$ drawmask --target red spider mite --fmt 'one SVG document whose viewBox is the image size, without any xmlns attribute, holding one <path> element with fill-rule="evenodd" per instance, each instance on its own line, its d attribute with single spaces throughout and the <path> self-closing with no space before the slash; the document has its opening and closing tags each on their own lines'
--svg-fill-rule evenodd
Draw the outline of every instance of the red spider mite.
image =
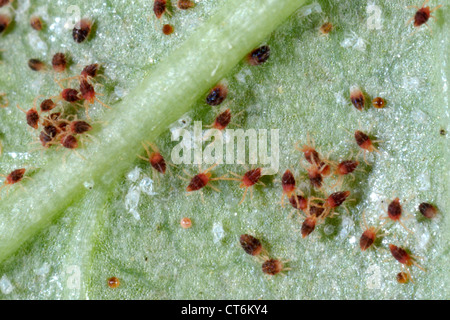
<svg viewBox="0 0 450 320">
<path fill-rule="evenodd" d="M 66 70 L 67 66 L 67 59 L 64 53 L 59 52 L 54 55 L 52 59 L 52 66 L 54 70 L 55 71 L 59 73 L 63 72 Z"/>
<path fill-rule="evenodd" d="M 14 0 L 0 0 L 0 8 L 7 5 L 13 1 Z"/>
<path fill-rule="evenodd" d="M 74 120 L 69 123 L 69 131 L 74 134 L 81 134 L 86 133 L 86 132 L 91 130 L 92 128 L 92 126 L 88 123 L 86 121 L 80 120 Z"/>
<path fill-rule="evenodd" d="M 256 184 L 258 184 L 265 185 L 260 181 L 259 181 L 262 176 L 262 169 L 260 168 L 255 168 L 257 169 L 252 169 L 248 171 L 243 175 L 245 176 L 240 176 L 232 172 L 229 173 L 235 176 L 239 178 L 240 179 L 232 178 L 226 178 L 223 180 L 230 180 L 239 181 L 241 182 L 240 187 L 241 188 L 245 188 L 245 190 L 242 199 L 239 203 L 239 205 L 242 204 L 245 199 L 245 198 L 249 188 L 250 190 L 252 199 L 253 197 L 253 191 L 252 187 Z"/>
<path fill-rule="evenodd" d="M 240 236 L 240 240 L 239 240 L 242 247 L 245 252 L 250 255 L 255 256 L 259 255 L 263 250 L 263 248 L 261 242 L 256 238 L 252 236 L 247 234 L 244 234 Z"/>
<path fill-rule="evenodd" d="M 332 210 L 340 206 L 346 201 L 350 194 L 350 191 L 339 191 L 331 194 L 325 199 L 318 198 L 314 197 L 311 197 L 311 200 L 324 200 L 324 204 L 322 206 L 325 210 L 323 214 L 322 215 L 323 217 L 327 217 Z M 331 216 L 332 217 L 335 213 L 333 212 Z"/>
<path fill-rule="evenodd" d="M 284 199 L 286 196 L 290 199 L 293 195 L 296 189 L 296 183 L 295 178 L 293 174 L 290 170 L 286 170 L 282 177 L 281 181 L 283 192 L 282 196 L 281 201 L 282 206 L 284 207 Z M 293 199 L 294 201 L 298 200 L 298 197 L 296 200 L 295 196 Z"/>
<path fill-rule="evenodd" d="M 355 160 L 345 160 L 343 161 L 342 161 L 336 165 L 336 169 L 334 170 L 334 174 L 338 177 L 336 183 L 331 187 L 334 188 L 337 186 L 341 186 L 343 181 L 344 177 L 353 173 L 357 168 L 359 164 L 359 162 Z M 354 176 L 352 175 L 351 175 L 353 179 L 354 181 Z"/>
<path fill-rule="evenodd" d="M 222 103 L 226 98 L 228 93 L 228 89 L 226 85 L 224 84 L 219 84 L 217 85 L 211 89 L 207 97 L 206 98 L 206 103 L 211 106 L 216 106 Z"/>
<path fill-rule="evenodd" d="M 167 12 L 170 15 L 169 11 L 167 9 L 167 1 L 165 0 L 154 0 L 153 10 L 156 17 L 159 19 L 161 18 L 163 14 Z"/>
<path fill-rule="evenodd" d="M 424 202 L 419 205 L 419 210 L 423 216 L 429 219 L 431 219 L 435 217 L 438 211 L 436 207 L 431 204 L 427 203 Z"/>
<path fill-rule="evenodd" d="M 74 27 L 72 33 L 73 38 L 75 42 L 80 43 L 81 43 L 86 40 L 89 36 L 92 28 L 92 21 L 88 19 L 81 19 Z"/>
<path fill-rule="evenodd" d="M 355 139 L 356 142 L 361 149 L 360 152 L 362 151 L 363 153 L 365 163 L 368 164 L 366 157 L 366 152 L 371 152 L 375 151 L 379 153 L 378 149 L 372 144 L 375 142 L 379 142 L 376 140 L 372 141 L 368 135 L 363 132 L 359 130 L 356 130 L 354 135 Z"/>
<path fill-rule="evenodd" d="M 363 212 L 364 231 L 363 232 L 360 238 L 360 242 L 359 242 L 361 250 L 361 251 L 365 251 L 371 247 L 375 242 L 378 236 L 379 237 L 384 236 L 384 234 L 382 235 L 377 235 L 379 231 L 384 224 L 381 225 L 376 228 L 374 226 L 368 227 L 365 217 L 365 213 Z"/>
<path fill-rule="evenodd" d="M 138 155 L 138 157 L 144 160 L 149 161 L 153 169 L 162 174 L 166 173 L 166 164 L 165 160 L 155 145 L 149 142 L 148 141 L 146 146 L 142 141 L 142 146 L 143 146 L 147 154 L 147 158 L 142 156 Z M 151 153 L 149 149 L 148 149 L 147 145 L 153 150 Z"/>
<path fill-rule="evenodd" d="M 350 99 L 354 107 L 360 111 L 362 111 L 365 105 L 365 98 L 363 93 L 358 87 L 354 87 L 350 89 Z"/>
<path fill-rule="evenodd" d="M 186 10 L 191 8 L 195 6 L 195 3 L 193 1 L 189 0 L 178 0 L 177 2 L 177 6 L 179 9 Z"/>
<path fill-rule="evenodd" d="M 399 222 L 404 229 L 411 233 L 413 232 L 407 228 L 403 223 L 401 220 L 403 211 L 402 205 L 400 204 L 400 200 L 398 197 L 389 203 L 387 211 L 387 217 L 381 216 L 380 215 L 380 219 L 390 219 L 395 222 Z"/>
<path fill-rule="evenodd" d="M 84 100 L 84 105 L 86 112 L 87 117 L 89 118 L 88 112 L 89 104 L 92 104 L 96 101 L 106 108 L 110 109 L 110 107 L 99 100 L 96 96 L 97 95 L 102 95 L 98 93 L 96 93 L 94 87 L 89 82 L 86 78 L 81 78 L 80 85 L 80 90 L 81 96 L 85 101 Z"/>
<path fill-rule="evenodd" d="M 302 238 L 304 238 L 311 234 L 315 229 L 317 223 L 323 221 L 325 217 L 324 212 L 325 212 L 325 208 L 323 207 L 323 203 L 312 203 L 310 198 L 308 202 L 306 210 L 302 210 L 306 213 L 306 217 L 302 224 L 301 229 Z"/>
<path fill-rule="evenodd" d="M 39 139 L 41 143 L 44 148 L 48 148 L 53 141 L 54 137 L 53 137 L 50 135 L 44 130 L 40 132 L 40 134 Z"/>
<path fill-rule="evenodd" d="M 217 166 L 217 164 L 215 164 L 210 167 L 204 171 L 201 172 L 191 178 L 187 187 L 185 188 L 189 195 L 191 192 L 198 191 L 202 191 L 200 190 L 207 186 L 209 187 L 215 191 L 220 192 L 220 190 L 210 184 L 211 181 L 226 180 L 224 177 L 227 175 L 215 178 L 211 178 L 212 174 L 208 172 Z M 203 203 L 204 202 L 203 193 L 201 193 L 202 199 Z M 190 175 L 184 170 L 183 170 L 186 175 Z M 200 167 L 198 171 L 201 171 Z"/>
<path fill-rule="evenodd" d="M 40 31 L 43 29 L 43 24 L 41 18 L 37 16 L 32 16 L 30 19 L 30 23 L 31 27 L 35 30 Z"/>
<path fill-rule="evenodd" d="M 402 271 L 403 272 L 399 272 L 396 276 L 397 282 L 403 284 L 408 283 L 409 281 L 409 277 L 407 273 Z"/>
<path fill-rule="evenodd" d="M 321 189 L 323 184 L 323 177 L 321 173 L 319 172 L 321 171 L 319 167 L 318 169 L 317 167 L 313 165 L 308 168 L 306 168 L 308 175 L 309 180 L 312 186 L 317 189 Z"/>
<path fill-rule="evenodd" d="M 33 107 L 27 111 L 26 111 L 23 109 L 18 105 L 17 106 L 18 109 L 25 113 L 26 117 L 26 121 L 28 125 L 34 129 L 38 129 L 40 118 L 40 116 L 36 108 L 36 99 L 35 99 Z"/>
<path fill-rule="evenodd" d="M 333 25 L 329 22 L 325 22 L 319 29 L 320 32 L 325 35 L 330 33 L 332 31 L 333 27 Z"/>
<path fill-rule="evenodd" d="M 7 192 L 8 194 L 9 188 L 10 186 L 19 182 L 24 178 L 26 178 L 28 177 L 24 177 L 24 175 L 26 171 L 26 169 L 22 168 L 20 169 L 16 169 L 6 176 L 2 174 L 0 174 L 1 176 L 5 177 L 5 180 L 2 186 L 0 186 L 0 190 L 1 190 L 6 186 L 8 187 Z M 28 178 L 28 179 L 32 179 L 30 178 Z"/>
<path fill-rule="evenodd" d="M 0 14 L 0 34 L 7 29 L 8 26 L 10 25 L 11 19 L 8 15 L 2 14 Z"/>
<path fill-rule="evenodd" d="M 53 101 L 52 99 L 46 99 L 42 101 L 40 105 L 41 112 L 46 112 L 50 111 L 56 107 L 56 105 Z"/>
<path fill-rule="evenodd" d="M 402 268 L 404 268 L 413 283 L 412 278 L 409 269 L 407 268 L 413 265 L 414 265 L 423 271 L 426 272 L 426 270 L 418 264 L 415 260 L 416 259 L 421 258 L 416 256 L 408 254 L 408 252 L 402 248 L 394 245 L 393 244 L 389 244 L 389 248 L 392 255 L 402 266 Z"/>
<path fill-rule="evenodd" d="M 255 65 L 260 65 L 266 62 L 270 56 L 270 47 L 266 45 L 260 47 L 255 49 L 247 55 L 247 61 L 250 65 L 257 66 Z"/>
<path fill-rule="evenodd" d="M 293 208 L 298 209 L 304 211 L 308 208 L 308 201 L 304 196 L 300 195 L 292 195 L 289 199 L 289 201 Z"/>
<path fill-rule="evenodd" d="M 262 270 L 265 274 L 273 276 L 273 275 L 280 274 L 284 274 L 281 272 L 291 270 L 291 268 L 285 268 L 283 264 L 283 261 L 276 259 L 267 259 L 262 265 Z"/>
<path fill-rule="evenodd" d="M 218 130 L 223 130 L 228 126 L 231 121 L 231 113 L 230 109 L 226 109 L 226 110 L 220 113 L 216 118 L 213 124 L 211 125 L 210 126 Z"/>
<path fill-rule="evenodd" d="M 436 20 L 437 20 L 436 17 L 432 16 L 431 13 L 432 13 L 441 7 L 442 7 L 442 5 L 438 5 L 438 6 L 431 10 L 429 6 L 425 6 L 429 1 L 430 0 L 425 0 L 421 7 L 420 8 L 416 6 L 409 6 L 406 8 L 414 8 L 417 10 L 415 14 L 412 18 L 408 20 L 406 24 L 408 24 L 412 21 L 414 20 L 414 27 L 419 27 L 424 24 L 428 27 L 427 22 L 428 21 L 430 17 Z"/>
<path fill-rule="evenodd" d="M 40 71 L 44 69 L 45 69 L 45 65 L 41 60 L 37 59 L 31 59 L 28 61 L 28 65 L 31 70 L 36 71 Z"/>
<path fill-rule="evenodd" d="M 63 147 L 69 149 L 74 149 L 78 148 L 78 141 L 74 135 L 68 134 L 64 134 L 61 138 L 60 142 Z"/>
<path fill-rule="evenodd" d="M 317 165 L 321 162 L 320 156 L 318 152 L 316 151 L 315 147 L 315 143 L 313 139 L 311 139 L 308 133 L 307 138 L 307 144 L 302 146 L 301 149 L 298 145 L 299 143 L 298 141 L 295 145 L 295 149 L 299 150 L 299 151 L 303 152 L 305 158 L 310 164 Z"/>
<path fill-rule="evenodd" d="M 100 68 L 100 65 L 96 63 L 92 64 L 91 64 L 84 67 L 81 73 L 81 76 L 85 78 L 95 78 L 97 75 Z"/>
</svg>

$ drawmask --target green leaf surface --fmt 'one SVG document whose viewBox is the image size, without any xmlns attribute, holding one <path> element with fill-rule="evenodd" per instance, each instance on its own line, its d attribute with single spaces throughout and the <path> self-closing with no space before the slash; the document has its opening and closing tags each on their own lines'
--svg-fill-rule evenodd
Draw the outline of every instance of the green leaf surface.
<svg viewBox="0 0 450 320">
<path fill-rule="evenodd" d="M 155 22 L 151 1 L 77 1 L 82 16 L 96 20 L 90 40 L 78 45 L 71 38 L 71 29 L 64 27 L 71 15 L 69 0 L 48 4 L 40 0 L 14 2 L 15 12 L 3 7 L 15 20 L 1 37 L 0 92 L 6 92 L 10 105 L 0 111 L 0 137 L 3 147 L 0 171 L 6 174 L 19 167 L 33 168 L 29 180 L 0 195 L 0 296 L 4 299 L 388 299 L 448 299 L 449 247 L 448 214 L 448 138 L 439 131 L 448 129 L 448 3 L 436 11 L 429 23 L 432 33 L 423 25 L 416 34 L 413 25 L 404 25 L 416 10 L 406 9 L 404 1 L 320 1 L 307 5 L 293 13 L 304 1 L 198 1 L 194 9 L 178 11 L 173 0 L 172 15 Z M 149 164 L 136 156 L 144 153 L 140 141 L 153 140 L 168 160 L 177 141 L 171 141 L 171 128 L 182 126 L 177 120 L 182 114 L 189 130 L 197 120 L 210 125 L 219 111 L 204 103 L 207 90 L 224 77 L 229 87 L 228 106 L 234 113 L 246 111 L 233 121 L 244 129 L 280 129 L 280 173 L 264 178 L 265 187 L 257 186 L 239 206 L 243 191 L 235 181 L 212 182 L 220 191 L 204 190 L 202 203 L 200 194 L 186 195 L 183 168 L 193 175 L 198 169 L 196 165 L 179 165 L 144 189 L 144 183 L 155 176 Z M 27 127 L 23 114 L 14 105 L 29 109 L 37 95 L 52 96 L 59 93 L 54 72 L 36 73 L 27 68 L 28 58 L 39 58 L 49 64 L 54 52 L 68 52 L 72 61 L 66 76 L 78 75 L 84 65 L 98 61 L 104 68 L 100 99 L 112 107 L 110 111 L 96 103 L 89 111 L 94 120 L 93 141 L 86 141 L 78 151 L 86 160 L 63 150 L 30 151 L 38 134 Z M 309 133 L 319 151 L 335 162 L 359 153 L 352 132 L 360 128 L 381 141 L 376 145 L 381 152 L 368 155 L 369 166 L 363 163 L 354 180 L 346 179 L 342 188 L 351 191 L 353 199 L 339 215 L 318 226 L 313 234 L 303 240 L 299 231 L 302 220 L 290 215 L 291 210 L 280 206 L 280 177 L 287 167 L 296 173 L 301 189 L 310 193 L 301 155 L 293 146 L 299 140 L 305 144 Z M 399 196 L 409 217 L 404 223 L 414 233 L 410 234 L 398 224 L 388 223 L 378 249 L 362 253 L 358 245 L 364 211 L 368 225 L 380 224 L 379 216 L 386 212 L 387 202 Z M 286 276 L 265 276 L 258 261 L 243 252 L 237 239 L 245 232 L 257 236 L 272 257 L 288 260 Z M 395 277 L 401 265 L 389 257 L 388 243 L 404 246 L 424 260 L 417 260 L 428 272 L 412 268 L 415 283 L 399 285 Z M 382 96 L 387 102 L 386 108 L 357 111 L 349 101 L 349 88 L 357 85 L 370 97 Z M 250 66 L 241 60 L 246 53 L 261 43 L 271 46 L 271 58 L 262 66 Z M 429 222 L 421 217 L 416 207 L 425 200 L 441 209 L 437 217 Z M 215 177 L 231 171 L 244 174 L 243 165 L 221 165 L 212 170 Z M 46 28 L 38 33 L 27 24 L 32 13 L 41 15 Z M 328 20 L 336 27 L 326 36 L 320 35 L 318 28 Z M 159 31 L 163 23 L 172 23 L 176 32 L 168 37 Z M 192 218 L 193 228 L 183 230 L 178 222 L 185 216 Z M 114 290 L 108 287 L 107 278 L 118 276 L 122 284 Z M 139 201 L 134 211 L 129 210 L 133 199 Z M 380 28 L 373 27 L 379 12 Z"/>
</svg>

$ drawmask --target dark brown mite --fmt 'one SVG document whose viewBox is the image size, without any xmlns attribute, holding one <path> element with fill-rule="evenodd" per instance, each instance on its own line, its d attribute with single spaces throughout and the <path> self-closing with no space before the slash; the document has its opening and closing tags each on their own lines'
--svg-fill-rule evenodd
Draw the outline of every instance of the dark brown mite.
<svg viewBox="0 0 450 320">
<path fill-rule="evenodd" d="M 58 133 L 58 128 L 53 125 L 48 125 L 44 127 L 44 131 L 52 140 Z"/>
<path fill-rule="evenodd" d="M 14 0 L 0 0 L 0 8 L 7 5 Z"/>
<path fill-rule="evenodd" d="M 325 207 L 326 206 L 330 208 L 335 208 L 339 206 L 347 199 L 350 194 L 350 191 L 341 191 L 333 193 L 326 199 L 325 203 Z"/>
<path fill-rule="evenodd" d="M 43 29 L 43 24 L 41 18 L 37 16 L 32 16 L 30 19 L 30 23 L 31 27 L 35 30 L 40 31 Z"/>
<path fill-rule="evenodd" d="M 168 35 L 172 34 L 174 31 L 174 27 L 172 25 L 168 24 L 164 24 L 162 28 L 162 30 L 163 34 Z"/>
<path fill-rule="evenodd" d="M 38 129 L 40 118 L 40 116 L 35 107 L 32 108 L 27 111 L 23 110 L 18 104 L 17 107 L 17 108 L 26 114 L 26 121 L 28 125 L 34 129 Z"/>
<path fill-rule="evenodd" d="M 260 65 L 266 62 L 270 56 L 270 50 L 269 46 L 265 45 L 255 49 L 247 55 L 247 62 L 251 65 L 255 66 L 256 65 Z"/>
<path fill-rule="evenodd" d="M 36 71 L 40 71 L 44 69 L 45 67 L 45 65 L 41 60 L 37 59 L 31 59 L 28 61 L 28 65 L 31 70 Z"/>
<path fill-rule="evenodd" d="M 61 93 L 61 98 L 66 101 L 72 103 L 76 102 L 81 100 L 80 95 L 80 93 L 75 89 L 69 88 L 65 88 L 67 89 L 63 89 Z"/>
<path fill-rule="evenodd" d="M 167 1 L 165 0 L 154 0 L 153 10 L 155 15 L 159 20 L 165 12 L 167 8 L 166 9 Z"/>
<path fill-rule="evenodd" d="M 360 238 L 360 247 L 362 251 L 364 251 L 371 247 L 375 241 L 376 234 L 375 234 L 373 230 L 369 229 L 364 231 Z"/>
<path fill-rule="evenodd" d="M 70 121 L 69 128 L 70 132 L 74 134 L 81 134 L 86 133 L 86 132 L 91 130 L 92 128 L 92 126 L 85 121 L 80 120 L 76 120 L 71 122 Z"/>
<path fill-rule="evenodd" d="M 320 32 L 325 35 L 331 32 L 333 28 L 333 25 L 329 22 L 325 22 L 319 29 Z"/>
<path fill-rule="evenodd" d="M 361 111 L 364 108 L 365 104 L 365 99 L 364 95 L 360 89 L 358 88 L 352 88 L 350 92 L 350 99 L 352 103 L 355 108 Z"/>
<path fill-rule="evenodd" d="M 314 188 L 318 189 L 322 188 L 323 181 L 323 177 L 317 167 L 314 165 L 307 169 L 308 175 L 309 180 L 311 184 Z"/>
<path fill-rule="evenodd" d="M 4 14 L 0 14 L 0 33 L 4 32 L 10 24 L 11 20 L 9 16 Z"/>
<path fill-rule="evenodd" d="M 408 283 L 409 281 L 409 277 L 407 273 L 402 271 L 403 272 L 399 272 L 396 276 L 397 282 L 403 284 Z"/>
<path fill-rule="evenodd" d="M 179 9 L 186 10 L 195 6 L 195 3 L 193 1 L 189 0 L 178 0 L 177 2 L 177 6 Z"/>
<path fill-rule="evenodd" d="M 436 207 L 428 203 L 421 203 L 419 206 L 419 210 L 424 217 L 431 219 L 435 217 L 438 211 Z"/>
<path fill-rule="evenodd" d="M 214 128 L 218 130 L 223 130 L 228 126 L 231 121 L 231 113 L 230 109 L 226 109 L 226 110 L 219 114 L 216 118 L 212 126 Z"/>
<path fill-rule="evenodd" d="M 26 171 L 26 169 L 22 168 L 21 169 L 17 169 L 11 172 L 6 178 L 4 182 L 4 184 L 10 185 L 13 184 L 17 183 L 22 180 L 24 175 Z"/>
<path fill-rule="evenodd" d="M 290 198 L 293 192 L 295 191 L 296 185 L 295 177 L 294 176 L 290 170 L 286 170 L 282 177 L 281 182 L 283 190 L 283 193 L 287 195 Z"/>
<path fill-rule="evenodd" d="M 61 53 L 57 53 L 53 56 L 52 61 L 52 66 L 54 70 L 55 71 L 60 73 L 65 71 L 67 66 L 67 60 L 65 54 Z"/>
<path fill-rule="evenodd" d="M 338 165 L 335 172 L 339 175 L 346 175 L 351 173 L 356 169 L 359 164 L 359 162 L 357 161 L 349 160 L 345 160 L 338 164 Z"/>
<path fill-rule="evenodd" d="M 56 105 L 53 101 L 52 99 L 46 99 L 42 101 L 40 105 L 41 112 L 46 112 L 50 111 L 56 107 Z"/>
<path fill-rule="evenodd" d="M 440 135 L 444 136 L 445 134 L 446 136 L 446 130 L 442 129 L 440 131 Z"/>
<path fill-rule="evenodd" d="M 318 203 L 316 204 L 318 205 L 312 204 L 310 205 L 309 210 L 309 214 L 310 216 L 314 216 L 318 218 L 320 218 L 323 214 L 325 210 L 325 209 L 322 202 Z"/>
<path fill-rule="evenodd" d="M 413 261 L 409 254 L 408 254 L 406 250 L 403 249 L 392 244 L 389 244 L 389 248 L 393 257 L 399 262 L 407 266 L 411 266 L 413 263 Z"/>
<path fill-rule="evenodd" d="M 388 206 L 388 214 L 389 218 L 395 221 L 396 221 L 400 220 L 402 213 L 402 207 L 400 203 L 399 199 L 397 196 Z"/>
<path fill-rule="evenodd" d="M 302 238 L 305 238 L 315 230 L 316 222 L 316 217 L 314 216 L 310 216 L 306 218 L 302 224 L 301 229 Z"/>
<path fill-rule="evenodd" d="M 304 197 L 300 195 L 292 195 L 289 199 L 289 201 L 291 204 L 295 209 L 299 209 L 305 211 L 308 207 L 308 200 Z"/>
<path fill-rule="evenodd" d="M 438 6 L 431 10 L 429 6 L 425 6 L 429 1 L 430 0 L 425 0 L 421 7 L 413 6 L 407 7 L 409 8 L 413 8 L 417 9 L 415 16 L 408 20 L 407 24 L 409 24 L 413 19 L 414 21 L 414 25 L 415 27 L 419 27 L 422 25 L 427 23 L 430 17 L 436 19 L 435 17 L 430 14 L 432 13 L 441 7 L 442 7 L 442 5 L 438 5 Z"/>
<path fill-rule="evenodd" d="M 271 275 L 275 275 L 279 273 L 283 270 L 283 265 L 281 261 L 276 259 L 268 259 L 270 260 L 266 260 L 262 265 L 262 271 L 266 274 Z"/>
<path fill-rule="evenodd" d="M 94 88 L 89 82 L 86 78 L 81 78 L 80 83 L 80 91 L 82 98 L 92 104 L 95 100 L 95 96 L 96 94 Z"/>
<path fill-rule="evenodd" d="M 81 19 L 74 27 L 72 33 L 73 38 L 75 42 L 80 43 L 84 41 L 88 38 L 92 28 L 92 22 L 88 19 Z"/>
<path fill-rule="evenodd" d="M 240 236 L 240 243 L 243 249 L 247 254 L 251 255 L 256 256 L 260 254 L 263 248 L 261 242 L 256 238 L 252 236 L 247 234 L 244 234 Z"/>
<path fill-rule="evenodd" d="M 39 140 L 40 140 L 43 147 L 48 147 L 48 145 L 51 141 L 52 143 L 53 138 L 44 131 L 41 131 L 40 133 Z"/>
<path fill-rule="evenodd" d="M 108 279 L 108 286 L 113 289 L 118 288 L 120 284 L 120 280 L 116 277 L 112 277 Z"/>
<path fill-rule="evenodd" d="M 359 147 L 365 150 L 369 151 L 373 151 L 373 145 L 371 140 L 369 136 L 363 132 L 358 130 L 356 131 L 355 132 L 355 140 Z"/>
<path fill-rule="evenodd" d="M 243 187 L 247 188 L 252 186 L 256 184 L 258 182 L 262 175 L 261 174 L 261 168 L 256 168 L 258 169 L 253 169 L 246 172 L 243 177 L 242 179 L 241 188 Z"/>
<path fill-rule="evenodd" d="M 81 76 L 85 78 L 95 78 L 97 75 L 100 67 L 99 64 L 95 63 L 96 64 L 91 64 L 84 67 L 81 73 Z"/>
<path fill-rule="evenodd" d="M 379 97 L 377 97 L 372 100 L 372 105 L 376 108 L 380 109 L 385 107 L 386 103 L 386 102 L 383 98 Z"/>
<path fill-rule="evenodd" d="M 62 146 L 68 149 L 76 149 L 78 146 L 78 142 L 75 136 L 69 134 L 65 134 L 61 139 L 60 142 Z"/>
<path fill-rule="evenodd" d="M 190 182 L 186 190 L 188 192 L 196 191 L 201 189 L 207 185 L 211 176 L 211 173 L 207 172 L 208 173 L 200 173 L 193 177 Z"/>
<path fill-rule="evenodd" d="M 212 106 L 216 106 L 220 104 L 226 99 L 228 92 L 228 90 L 226 86 L 222 84 L 219 84 L 212 88 L 210 92 L 206 98 L 206 102 L 207 104 Z"/>
</svg>

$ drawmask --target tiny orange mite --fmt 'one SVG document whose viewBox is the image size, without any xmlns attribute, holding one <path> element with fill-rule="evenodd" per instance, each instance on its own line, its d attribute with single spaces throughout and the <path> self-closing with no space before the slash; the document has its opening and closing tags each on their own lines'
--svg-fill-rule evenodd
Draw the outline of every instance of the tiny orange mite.
<svg viewBox="0 0 450 320">
<path fill-rule="evenodd" d="M 174 27 L 172 25 L 168 24 L 164 24 L 162 28 L 162 30 L 163 34 L 168 35 L 172 34 L 174 31 Z"/>
<path fill-rule="evenodd" d="M 30 19 L 30 23 L 31 27 L 35 30 L 40 31 L 43 29 L 43 24 L 41 18 L 37 16 L 32 16 Z"/>
<path fill-rule="evenodd" d="M 384 108 L 386 104 L 386 102 L 383 98 L 379 97 L 377 97 L 372 100 L 372 104 L 375 108 L 380 109 Z"/>
<path fill-rule="evenodd" d="M 333 27 L 333 25 L 329 22 L 325 22 L 319 29 L 320 32 L 325 35 L 330 33 L 332 31 Z"/>
<path fill-rule="evenodd" d="M 192 226 L 192 222 L 190 218 L 185 217 L 181 219 L 180 224 L 183 229 L 187 229 L 191 227 Z"/>
<path fill-rule="evenodd" d="M 193 1 L 189 0 L 178 0 L 177 2 L 177 6 L 179 9 L 186 10 L 194 7 L 195 5 L 195 3 Z"/>
<path fill-rule="evenodd" d="M 262 252 L 263 248 L 261 242 L 256 238 L 252 236 L 247 234 L 244 234 L 240 236 L 240 240 L 239 240 L 242 247 L 245 252 L 250 255 L 255 256 L 259 255 Z"/>
<path fill-rule="evenodd" d="M 120 280 L 116 277 L 113 277 L 109 278 L 107 282 L 108 282 L 108 286 L 113 289 L 118 288 L 120 284 Z"/>
<path fill-rule="evenodd" d="M 408 283 L 409 281 L 409 277 L 407 273 L 402 271 L 403 272 L 399 272 L 396 276 L 397 282 L 403 284 Z"/>
</svg>

